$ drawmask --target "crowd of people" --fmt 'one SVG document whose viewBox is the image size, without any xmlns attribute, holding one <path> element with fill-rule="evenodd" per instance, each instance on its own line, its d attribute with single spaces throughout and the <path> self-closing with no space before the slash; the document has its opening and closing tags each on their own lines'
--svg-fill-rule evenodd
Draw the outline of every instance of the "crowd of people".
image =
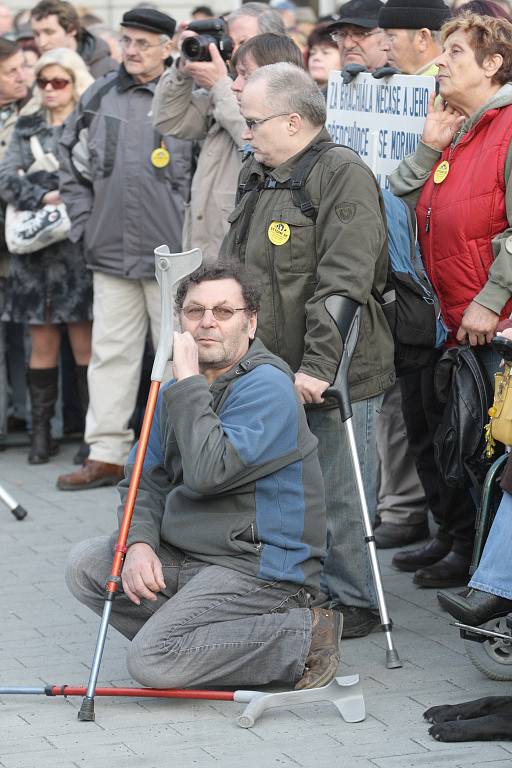
<svg viewBox="0 0 512 768">
<path fill-rule="evenodd" d="M 264 684 L 278 679 L 301 688 L 325 685 L 337 672 L 340 638 L 361 638 L 379 627 L 380 619 L 347 438 L 336 404 L 323 396 L 335 377 L 344 346 L 324 304 L 335 293 L 362 304 L 361 327 L 348 375 L 355 439 L 377 547 L 398 549 L 392 563 L 424 588 L 460 587 L 468 584 L 476 515 L 470 484 L 450 486 L 436 460 L 434 439 L 446 411 L 435 389 L 436 364 L 447 346 L 469 345 L 490 381 L 501 363 L 489 344 L 512 309 L 512 10 L 508 2 L 423 0 L 350 0 L 324 19 L 288 0 L 246 3 L 218 18 L 208 6 L 198 6 L 182 24 L 152 4 L 141 3 L 123 13 L 118 36 L 102 19 L 63 0 L 42 0 L 14 17 L 0 5 L 0 190 L 6 237 L 0 248 L 0 448 L 10 447 L 9 431 L 25 429 L 30 436 L 29 464 L 46 464 L 60 448 L 51 426 L 57 409 L 64 432 L 80 433 L 75 470 L 58 477 L 58 489 L 70 492 L 118 484 L 125 500 L 135 457 L 137 401 L 145 382 L 144 356 L 156 348 L 161 325 L 159 289 L 154 276 L 154 248 L 165 242 L 172 253 L 200 247 L 204 265 L 180 284 L 175 301 L 180 330 L 153 423 L 112 624 L 130 639 L 129 669 L 136 680 L 153 687 Z M 437 81 L 416 153 L 402 160 L 390 178 L 391 192 L 416 212 L 418 245 L 449 337 L 419 369 L 396 377 L 394 337 L 381 301 L 389 277 L 388 230 L 383 194 L 371 169 L 351 148 L 334 144 L 326 127 L 327 84 L 334 70 L 348 83 L 359 74 L 436 76 Z M 512 576 L 503 556 L 510 539 L 511 469 L 503 479 L 504 499 L 479 570 L 464 593 L 440 592 L 443 608 L 476 625 L 512 610 Z M 73 595 L 99 613 L 116 537 L 85 541 L 71 553 L 66 578 Z M 13 214 L 30 213 L 29 239 L 43 232 L 59 210 L 70 220 L 62 237 L 23 253 L 11 246 Z M 429 511 L 437 526 L 429 537 Z"/>
</svg>

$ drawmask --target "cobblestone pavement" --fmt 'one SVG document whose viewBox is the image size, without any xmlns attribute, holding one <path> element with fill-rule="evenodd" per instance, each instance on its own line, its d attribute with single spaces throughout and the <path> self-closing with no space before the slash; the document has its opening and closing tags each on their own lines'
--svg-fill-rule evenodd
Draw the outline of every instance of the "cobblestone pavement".
<svg viewBox="0 0 512 768">
<path fill-rule="evenodd" d="M 328 702 L 267 712 L 250 731 L 239 728 L 235 721 L 243 706 L 229 702 L 135 699 L 97 699 L 95 723 L 77 722 L 76 713 L 81 700 L 35 696 L 5 696 L 0 698 L 0 765 L 4 768 L 106 768 L 163 768 L 167 766 L 213 768 L 268 768 L 347 766 L 351 768 L 470 768 L 511 768 L 512 742 L 441 744 L 429 737 L 421 712 L 434 703 L 451 703 L 510 691 L 510 683 L 494 683 L 483 676 L 466 657 L 461 639 L 438 608 L 434 592 L 414 588 L 409 575 L 395 572 L 389 566 L 391 552 L 381 556 L 389 609 L 395 625 L 394 636 L 404 667 L 387 671 L 384 662 L 384 639 L 377 632 L 362 640 L 346 640 L 343 645 L 340 674 L 360 673 L 368 712 L 365 722 L 347 725 Z M 0 503 L 1 580 L 0 685 L 86 684 L 99 621 L 68 594 L 63 579 L 64 561 L 72 543 L 93 535 L 111 532 L 118 495 L 112 488 L 66 494 L 55 489 L 56 475 L 70 469 L 73 446 L 66 446 L 50 465 L 28 467 L 25 448 L 14 448 L 0 454 L 0 482 L 30 513 L 21 523 Z M 111 629 L 101 669 L 100 685 L 130 684 L 124 662 L 125 640 Z"/>
</svg>

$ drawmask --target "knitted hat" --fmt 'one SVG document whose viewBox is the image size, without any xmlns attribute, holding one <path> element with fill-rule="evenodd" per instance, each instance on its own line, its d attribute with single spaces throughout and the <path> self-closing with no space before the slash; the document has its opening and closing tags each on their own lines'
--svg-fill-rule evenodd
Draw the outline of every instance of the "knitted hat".
<svg viewBox="0 0 512 768">
<path fill-rule="evenodd" d="M 451 11 L 442 0 L 388 0 L 387 5 L 380 10 L 378 18 L 378 25 L 385 29 L 417 29 L 426 28 L 432 30 L 439 30 L 444 23 L 451 17 Z"/>
</svg>

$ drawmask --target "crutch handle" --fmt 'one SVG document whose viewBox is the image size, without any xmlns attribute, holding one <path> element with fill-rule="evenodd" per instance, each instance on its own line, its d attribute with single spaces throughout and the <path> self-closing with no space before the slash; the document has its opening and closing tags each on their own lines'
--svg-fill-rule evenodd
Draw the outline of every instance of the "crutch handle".
<svg viewBox="0 0 512 768">
<path fill-rule="evenodd" d="M 337 401 L 343 423 L 352 417 L 352 412 L 348 384 L 348 373 L 352 357 L 358 338 L 360 326 L 361 305 L 349 297 L 337 295 L 330 295 L 325 302 L 325 308 L 333 320 L 341 337 L 343 347 L 341 358 L 332 387 L 324 393 L 323 397 L 334 397 Z"/>
</svg>

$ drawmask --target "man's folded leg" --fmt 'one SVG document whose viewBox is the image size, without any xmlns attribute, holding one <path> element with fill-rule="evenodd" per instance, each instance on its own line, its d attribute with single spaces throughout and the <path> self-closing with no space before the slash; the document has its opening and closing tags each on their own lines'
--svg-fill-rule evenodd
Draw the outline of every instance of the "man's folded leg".
<svg viewBox="0 0 512 768">
<path fill-rule="evenodd" d="M 277 681 L 292 684 L 302 677 L 311 642 L 311 612 L 307 607 L 308 595 L 303 587 L 289 583 L 269 582 L 227 568 L 190 561 L 181 568 L 179 592 L 160 607 L 132 640 L 127 661 L 130 674 L 145 686 L 168 687 L 257 686 Z"/>
</svg>

